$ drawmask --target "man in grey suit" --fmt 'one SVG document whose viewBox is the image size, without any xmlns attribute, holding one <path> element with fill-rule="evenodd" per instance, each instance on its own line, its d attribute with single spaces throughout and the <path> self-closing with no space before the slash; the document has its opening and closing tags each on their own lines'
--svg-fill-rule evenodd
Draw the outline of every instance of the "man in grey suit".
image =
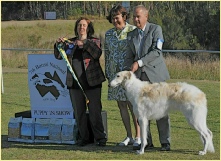
<svg viewBox="0 0 221 161">
<path fill-rule="evenodd" d="M 132 31 L 128 33 L 127 39 L 128 47 L 127 54 L 126 54 L 124 66 L 125 66 L 125 70 L 129 70 L 133 71 L 140 80 L 144 81 L 148 81 L 152 83 L 157 82 L 162 82 L 167 80 L 170 78 L 162 53 L 162 46 L 164 41 L 161 26 L 148 22 L 148 11 L 143 5 L 139 5 L 134 8 L 133 17 L 134 25 L 138 27 Z M 161 119 L 156 121 L 158 129 L 160 142 L 162 147 L 161 148 L 162 151 L 170 151 L 170 121 L 168 115 Z M 152 141 L 150 130 L 149 126 L 148 140 L 148 144 L 146 148 L 150 148 L 154 147 Z M 136 139 L 138 145 L 132 149 L 136 150 L 140 148 L 140 142 L 139 138 Z"/>
</svg>

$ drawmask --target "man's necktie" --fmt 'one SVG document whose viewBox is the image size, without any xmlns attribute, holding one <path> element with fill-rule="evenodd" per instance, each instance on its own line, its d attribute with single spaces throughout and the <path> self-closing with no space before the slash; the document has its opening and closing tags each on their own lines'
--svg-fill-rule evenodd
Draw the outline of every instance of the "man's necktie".
<svg viewBox="0 0 221 161">
<path fill-rule="evenodd" d="M 141 50 L 143 43 L 143 39 L 144 31 L 140 29 L 139 31 L 140 39 L 139 47 L 138 56 L 139 58 L 141 55 Z"/>
<path fill-rule="evenodd" d="M 144 31 L 140 29 L 139 32 L 140 36 L 143 37 Z"/>
</svg>

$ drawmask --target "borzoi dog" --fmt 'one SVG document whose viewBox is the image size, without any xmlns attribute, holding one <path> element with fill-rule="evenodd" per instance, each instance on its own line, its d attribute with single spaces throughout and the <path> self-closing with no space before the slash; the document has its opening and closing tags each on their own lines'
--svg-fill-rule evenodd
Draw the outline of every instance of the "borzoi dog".
<svg viewBox="0 0 221 161">
<path fill-rule="evenodd" d="M 133 107 L 133 111 L 138 120 L 140 126 L 141 132 L 141 148 L 137 152 L 137 154 L 144 154 L 144 149 L 147 144 L 147 132 L 148 120 L 156 120 L 160 119 L 166 115 L 172 110 L 180 110 L 184 115 L 189 124 L 199 132 L 202 141 L 204 145 L 204 149 L 201 151 L 199 151 L 199 155 L 206 155 L 207 151 L 211 152 L 215 152 L 212 140 L 212 132 L 208 128 L 206 123 L 207 113 L 207 102 L 205 94 L 201 90 L 194 86 L 186 83 L 164 83 L 166 82 L 152 84 L 146 81 L 142 81 L 136 78 L 135 74 L 130 71 L 123 71 L 116 74 L 115 78 L 110 82 L 110 86 L 113 87 L 119 86 L 121 84 L 125 89 L 128 100 L 132 103 Z"/>
</svg>

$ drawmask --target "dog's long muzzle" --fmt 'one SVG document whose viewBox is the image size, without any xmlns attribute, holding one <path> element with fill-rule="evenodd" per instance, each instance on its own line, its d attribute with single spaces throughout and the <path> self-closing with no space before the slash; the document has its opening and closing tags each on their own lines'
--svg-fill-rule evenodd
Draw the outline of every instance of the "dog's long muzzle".
<svg viewBox="0 0 221 161">
<path fill-rule="evenodd" d="M 114 80 L 112 80 L 108 85 L 108 87 L 110 87 L 114 88 L 120 85 L 119 83 L 114 82 Z"/>
</svg>

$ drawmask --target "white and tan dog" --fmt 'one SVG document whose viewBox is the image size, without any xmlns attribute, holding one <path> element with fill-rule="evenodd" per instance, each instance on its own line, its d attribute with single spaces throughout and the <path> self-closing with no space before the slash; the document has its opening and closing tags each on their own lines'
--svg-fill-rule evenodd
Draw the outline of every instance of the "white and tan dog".
<svg viewBox="0 0 221 161">
<path fill-rule="evenodd" d="M 160 119 L 166 115 L 171 111 L 180 110 L 184 115 L 189 124 L 199 132 L 202 141 L 204 145 L 204 149 L 201 151 L 199 151 L 199 155 L 206 155 L 207 151 L 211 152 L 215 152 L 212 140 L 212 132 L 208 128 L 206 123 L 207 115 L 207 102 L 205 94 L 201 90 L 194 86 L 186 83 L 155 83 L 151 84 L 148 82 L 137 79 L 134 73 L 130 71 L 123 71 L 116 74 L 115 78 L 110 82 L 110 86 L 113 87 L 119 86 L 120 84 L 125 88 L 127 97 L 132 104 L 134 113 L 138 120 L 141 130 L 141 149 L 136 152 L 139 154 L 144 154 L 144 149 L 147 144 L 147 140 L 148 120 L 156 120 Z"/>
</svg>

